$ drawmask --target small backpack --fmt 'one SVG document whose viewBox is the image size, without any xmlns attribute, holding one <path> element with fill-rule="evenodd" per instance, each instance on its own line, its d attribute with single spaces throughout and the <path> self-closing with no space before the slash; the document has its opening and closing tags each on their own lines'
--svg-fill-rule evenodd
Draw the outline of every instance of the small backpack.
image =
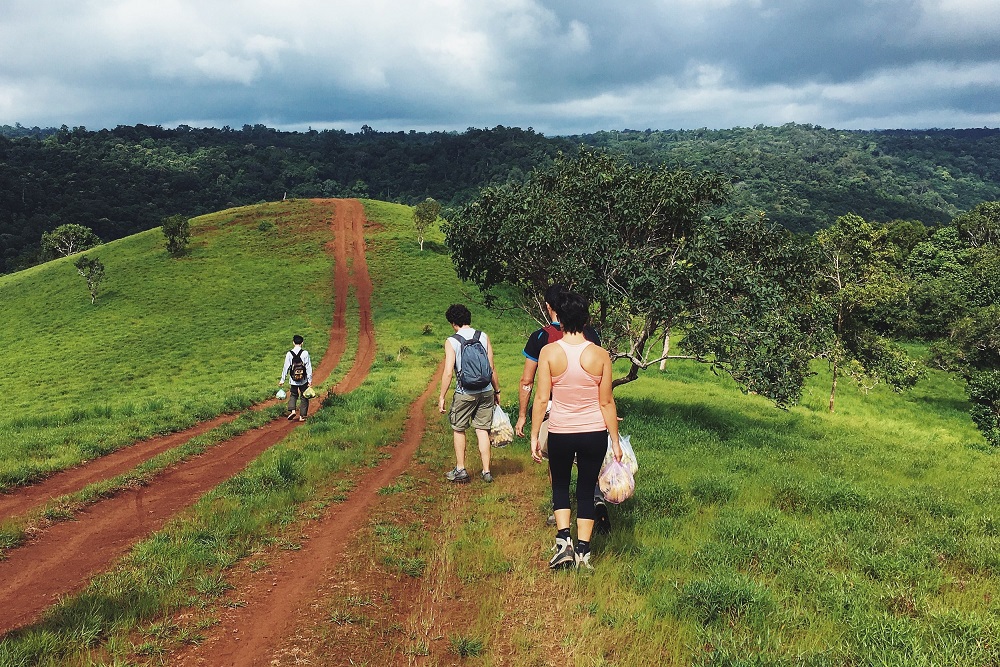
<svg viewBox="0 0 1000 667">
<path fill-rule="evenodd" d="M 288 351 L 292 354 L 292 361 L 289 370 L 289 377 L 292 382 L 300 383 L 306 381 L 307 377 L 307 371 L 305 363 L 301 360 L 301 350 L 298 354 L 292 350 Z"/>
<path fill-rule="evenodd" d="M 466 390 L 477 391 L 487 388 L 492 382 L 492 371 L 485 347 L 480 341 L 481 332 L 476 330 L 472 338 L 468 339 L 456 333 L 451 337 L 459 341 L 459 361 L 457 374 L 459 385 Z"/>
</svg>

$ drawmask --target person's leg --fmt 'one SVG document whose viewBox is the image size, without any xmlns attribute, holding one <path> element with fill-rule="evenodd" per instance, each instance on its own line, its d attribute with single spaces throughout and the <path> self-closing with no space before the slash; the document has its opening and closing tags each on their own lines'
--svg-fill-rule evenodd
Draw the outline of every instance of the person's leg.
<svg viewBox="0 0 1000 667">
<path fill-rule="evenodd" d="M 575 561 L 575 555 L 570 532 L 571 512 L 569 491 L 574 454 L 571 435 L 550 433 L 548 445 L 549 466 L 552 483 L 553 510 L 557 531 L 554 549 L 556 553 L 548 564 L 552 569 L 572 565 Z"/>
<path fill-rule="evenodd" d="M 475 395 L 476 405 L 471 424 L 475 430 L 478 447 L 482 463 L 482 476 L 485 481 L 493 481 L 490 473 L 491 455 L 491 449 L 489 434 L 492 424 L 495 405 L 494 393 L 492 390 Z"/>
<path fill-rule="evenodd" d="M 294 384 L 290 384 L 289 386 L 287 406 L 289 414 L 294 413 L 296 409 L 296 405 L 297 395 L 296 387 Z"/>
<path fill-rule="evenodd" d="M 577 493 L 578 512 L 577 517 L 577 536 L 576 557 L 577 567 L 590 568 L 589 560 L 590 544 L 594 526 L 595 508 L 593 489 L 597 481 L 606 450 L 607 432 L 602 432 L 577 434 L 577 466 L 578 470 Z"/>
<path fill-rule="evenodd" d="M 454 446 L 456 458 L 456 470 L 465 470 L 465 453 L 467 444 L 467 440 L 465 431 L 453 430 Z"/>
<path fill-rule="evenodd" d="M 549 465 L 552 493 L 553 512 L 556 518 L 557 529 L 569 529 L 571 513 L 569 491 L 571 478 L 574 453 L 571 440 L 565 434 L 549 434 Z"/>
<path fill-rule="evenodd" d="M 451 408 L 449 412 L 449 422 L 453 431 L 453 441 L 456 458 L 456 467 L 446 475 L 449 480 L 455 482 L 469 482 L 469 477 L 465 469 L 466 431 L 470 426 L 475 407 L 474 397 L 456 392 L 453 397 Z"/>
<path fill-rule="evenodd" d="M 304 419 L 307 417 L 309 405 L 309 399 L 302 395 L 300 398 L 300 407 L 299 416 L 300 420 Z M 304 392 L 306 388 L 304 385 L 301 389 Z"/>
<path fill-rule="evenodd" d="M 479 452 L 481 457 L 482 467 L 482 473 L 484 477 L 488 474 L 491 474 L 491 447 L 489 437 L 489 430 L 477 429 L 475 431 L 477 438 Z"/>
<path fill-rule="evenodd" d="M 594 513 L 594 504 L 593 489 L 597 481 L 606 449 L 606 434 L 598 433 L 592 433 L 578 434 L 577 460 L 578 472 L 577 494 L 579 531 L 578 538 L 589 541 L 593 527 Z"/>
<path fill-rule="evenodd" d="M 595 484 L 594 491 L 595 517 L 594 531 L 600 534 L 608 534 L 611 530 L 611 523 L 607 505 L 602 491 L 601 491 L 599 482 Z M 602 467 L 607 454 L 607 449 L 611 447 L 609 443 L 605 448 L 605 453 L 602 459 Z"/>
</svg>

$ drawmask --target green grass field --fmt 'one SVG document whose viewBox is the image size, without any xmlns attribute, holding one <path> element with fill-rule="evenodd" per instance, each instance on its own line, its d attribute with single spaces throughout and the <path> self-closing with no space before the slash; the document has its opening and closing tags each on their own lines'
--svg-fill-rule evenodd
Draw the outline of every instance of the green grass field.
<svg viewBox="0 0 1000 667">
<path fill-rule="evenodd" d="M 175 430 L 220 413 L 241 409 L 272 395 L 292 334 L 301 332 L 317 362 L 326 349 L 332 316 L 332 257 L 321 250 L 332 234 L 313 214 L 310 202 L 292 201 L 229 210 L 193 220 L 190 252 L 176 260 L 168 255 L 159 229 L 109 243 L 87 253 L 106 264 L 106 277 L 95 305 L 91 305 L 83 280 L 68 257 L 0 278 L 0 356 L 8 362 L 0 384 L 8 405 L 0 417 L 0 491 L 109 452 L 138 439 Z"/>
<path fill-rule="evenodd" d="M 522 439 L 502 453 L 508 470 L 528 470 L 531 514 L 519 513 L 502 474 L 492 486 L 472 485 L 468 516 L 455 517 L 441 536 L 418 535 L 402 569 L 428 587 L 443 585 L 430 567 L 450 562 L 453 580 L 480 609 L 451 639 L 455 658 L 472 665 L 507 664 L 496 649 L 501 641 L 519 647 L 520 664 L 637 667 L 654 664 L 731 666 L 1000 665 L 1000 479 L 994 456 L 968 418 L 961 384 L 936 371 L 909 393 L 895 394 L 880 386 L 867 395 L 842 382 L 835 415 L 827 413 L 828 378 L 818 365 L 800 406 L 782 412 L 694 362 L 676 362 L 616 391 L 620 415 L 639 458 L 636 497 L 612 509 L 613 532 L 595 539 L 595 574 L 551 573 L 543 566 L 554 535 L 543 523 L 547 508 L 545 469 L 532 464 Z M 370 235 L 369 256 L 379 354 L 369 378 L 357 393 L 332 399 L 308 424 L 154 536 L 77 596 L 64 600 L 40 625 L 0 642 L 0 665 L 167 664 L 170 649 L 203 638 L 211 619 L 185 625 L 172 619 L 179 609 L 211 609 L 238 563 L 252 568 L 295 546 L 296 524 L 344 496 L 353 470 L 369 464 L 377 447 L 399 437 L 408 404 L 425 387 L 450 331 L 442 313 L 453 300 L 472 304 L 475 324 L 492 334 L 508 411 L 523 362 L 519 349 L 534 324 L 525 316 L 491 314 L 475 304 L 476 289 L 458 283 L 437 234 L 419 252 L 406 207 L 366 201 L 367 216 L 380 224 Z M 187 385 L 198 381 L 197 360 L 187 361 L 184 387 L 171 382 L 173 363 L 148 356 L 159 377 L 142 400 L 87 386 L 122 372 L 112 354 L 96 358 L 86 379 L 62 379 L 67 395 L 48 414 L 85 413 L 82 425 L 109 421 L 91 412 L 107 403 L 115 415 L 130 401 L 145 415 L 174 414 L 207 402 Z M 261 323 L 239 349 L 254 350 L 233 393 L 248 402 L 269 394 L 288 325 L 244 312 Z M 293 307 L 308 338 L 325 340 L 321 311 L 329 313 L 329 259 L 317 252 L 316 265 L 301 282 L 312 286 Z M 245 244 L 258 225 L 229 223 L 196 242 L 192 256 L 211 255 L 190 283 L 229 271 L 221 245 Z M 52 273 L 66 302 L 52 315 L 67 325 L 91 314 L 81 278 Z M 58 429 L 49 447 L 73 450 L 74 423 L 20 424 L 34 403 L 26 399 L 6 422 L 39 439 Z M 448 430 L 441 420 L 431 422 L 419 457 L 445 470 L 452 463 Z M 135 275 L 153 275 L 152 265 L 169 264 L 157 238 L 140 235 L 120 243 L 146 249 L 133 260 Z M 546 617 L 547 602 L 527 610 L 508 591 L 557 590 L 559 619 Z M 119 339 L 106 321 L 87 342 L 63 341 L 65 349 L 105 349 Z M 209 330 L 199 347 L 228 346 L 231 330 L 175 324 L 173 330 Z M 0 280 L 0 290 L 18 294 L 39 269 L 56 272 L 60 262 Z M 13 332 L 41 324 L 4 323 L 3 345 L 14 350 Z M 245 259 L 248 274 L 254 261 L 274 269 L 275 256 L 264 252 Z M 282 278 L 271 277 L 258 289 L 288 294 Z M 164 337 L 173 358 L 192 342 Z M 242 210 L 244 216 L 268 216 L 277 204 Z M 111 283 L 96 309 L 112 309 Z M 411 489 L 403 478 L 386 493 L 405 494 Z M 21 389 L 28 376 L 21 370 L 8 390 Z M 112 243 L 100 255 L 111 271 Z M 170 322 L 168 308 L 148 306 Z M 146 410 L 151 400 L 163 402 L 159 411 Z"/>
</svg>

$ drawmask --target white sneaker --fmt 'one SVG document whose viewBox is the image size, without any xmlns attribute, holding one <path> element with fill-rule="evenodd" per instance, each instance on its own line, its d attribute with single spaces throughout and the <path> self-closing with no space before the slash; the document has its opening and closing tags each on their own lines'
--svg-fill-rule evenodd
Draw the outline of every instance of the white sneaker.
<svg viewBox="0 0 1000 667">
<path fill-rule="evenodd" d="M 549 562 L 550 569 L 556 569 L 573 565 L 575 561 L 575 553 L 571 538 L 557 538 L 553 549 L 556 553 Z"/>
</svg>

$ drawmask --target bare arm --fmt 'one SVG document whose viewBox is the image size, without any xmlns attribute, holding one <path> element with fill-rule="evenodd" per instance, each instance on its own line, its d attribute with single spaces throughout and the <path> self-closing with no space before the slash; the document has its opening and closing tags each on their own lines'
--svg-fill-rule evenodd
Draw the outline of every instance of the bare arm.
<svg viewBox="0 0 1000 667">
<path fill-rule="evenodd" d="M 520 382 L 518 395 L 519 401 L 519 407 L 518 418 L 515 427 L 516 434 L 520 437 L 524 437 L 524 426 L 526 422 L 527 411 L 538 365 L 538 362 L 526 357 L 524 368 Z"/>
<path fill-rule="evenodd" d="M 620 462 L 623 455 L 619 442 L 617 410 L 613 395 L 613 381 L 611 360 L 607 352 L 602 349 L 602 378 L 599 389 L 599 401 L 602 414 L 611 439 L 615 460 Z"/>
<path fill-rule="evenodd" d="M 538 439 L 541 426 L 550 397 L 552 383 L 549 362 L 551 355 L 551 351 L 543 349 L 537 365 L 535 398 L 533 402 L 531 436 L 531 451 L 533 460 L 540 463 L 542 459 L 540 445 Z"/>
<path fill-rule="evenodd" d="M 445 350 L 445 358 L 444 367 L 442 372 L 441 385 L 439 397 L 439 411 L 442 413 L 446 412 L 445 407 L 445 403 L 446 393 L 450 387 L 455 365 L 455 351 L 450 343 L 447 339 L 444 344 Z"/>
</svg>

